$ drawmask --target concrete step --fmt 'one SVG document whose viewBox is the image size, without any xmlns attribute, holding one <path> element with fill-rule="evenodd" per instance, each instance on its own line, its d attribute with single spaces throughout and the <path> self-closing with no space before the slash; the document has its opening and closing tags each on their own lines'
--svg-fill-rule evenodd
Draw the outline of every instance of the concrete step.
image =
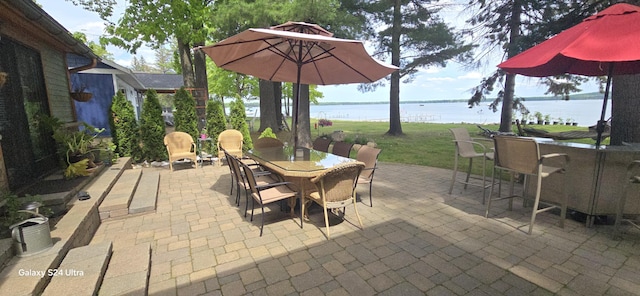
<svg viewBox="0 0 640 296">
<path fill-rule="evenodd" d="M 126 216 L 128 213 L 128 208 L 139 181 L 142 174 L 142 170 L 134 169 L 125 170 L 99 206 L 99 213 L 101 220 Z"/>
<path fill-rule="evenodd" d="M 129 206 L 129 214 L 135 214 L 148 212 L 152 212 L 155 210 L 158 191 L 159 180 L 160 176 L 159 171 L 155 170 L 144 170 Z"/>
<path fill-rule="evenodd" d="M 27 257 L 13 257 L 0 269 L 0 295 L 40 295 L 50 280 L 49 270 L 58 270 L 61 262 L 70 250 L 76 247 L 87 245 L 90 241 L 100 224 L 100 218 L 98 212 L 98 206 L 116 182 L 119 176 L 125 171 L 131 169 L 131 159 L 127 157 L 121 157 L 118 162 L 107 168 L 86 186 L 81 189 L 87 192 L 92 196 L 89 200 L 80 201 L 75 198 L 71 199 L 69 210 L 58 222 L 51 231 L 51 235 L 54 240 L 54 246 L 43 253 Z"/>
<path fill-rule="evenodd" d="M 2 268 L 14 255 L 13 243 L 13 239 L 11 238 L 7 238 L 5 239 L 1 239 L 0 242 L 0 268 Z"/>
<path fill-rule="evenodd" d="M 51 276 L 51 280 L 42 294 L 43 296 L 54 295 L 95 295 L 99 289 L 112 253 L 112 242 L 108 242 L 98 244 L 85 246 L 76 248 L 69 251 L 57 269 L 51 269 L 47 271 Z"/>
<path fill-rule="evenodd" d="M 151 254 L 151 248 L 150 243 L 143 243 L 130 248 L 126 248 L 114 250 L 105 275 L 101 286 L 97 295 L 130 295 L 128 296 L 139 295 L 143 296 L 148 294 L 148 285 L 150 272 Z"/>
</svg>

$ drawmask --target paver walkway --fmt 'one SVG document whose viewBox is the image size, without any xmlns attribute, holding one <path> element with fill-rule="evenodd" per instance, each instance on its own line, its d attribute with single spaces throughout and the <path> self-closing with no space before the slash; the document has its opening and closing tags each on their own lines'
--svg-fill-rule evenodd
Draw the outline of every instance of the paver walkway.
<svg viewBox="0 0 640 296">
<path fill-rule="evenodd" d="M 373 187 L 374 208 L 358 203 L 365 228 L 361 230 L 348 222 L 334 223 L 331 241 L 325 238 L 321 212 L 311 212 L 311 222 L 300 228 L 298 219 L 293 219 L 276 207 L 267 213 L 263 238 L 259 236 L 259 216 L 251 222 L 244 218 L 244 199 L 240 208 L 234 206 L 234 197 L 229 197 L 230 179 L 228 167 L 207 166 L 197 169 L 161 170 L 157 213 L 103 222 L 92 242 L 113 241 L 113 251 L 149 241 L 152 249 L 151 277 L 149 291 L 150 295 L 375 295 L 640 295 L 640 233 L 632 230 L 620 241 L 612 240 L 609 235 L 612 226 L 585 227 L 579 222 L 567 219 L 564 230 L 557 226 L 557 216 L 547 212 L 539 215 L 532 236 L 514 228 L 528 221 L 530 209 L 522 210 L 520 202 L 515 202 L 514 212 L 506 211 L 506 204 L 497 203 L 492 209 L 495 218 L 485 219 L 480 189 L 456 187 L 452 196 L 447 194 L 451 171 L 428 167 L 381 163 Z M 346 218 L 353 219 L 353 208 L 347 207 Z M 361 186 L 358 191 L 366 196 L 368 188 Z"/>
</svg>

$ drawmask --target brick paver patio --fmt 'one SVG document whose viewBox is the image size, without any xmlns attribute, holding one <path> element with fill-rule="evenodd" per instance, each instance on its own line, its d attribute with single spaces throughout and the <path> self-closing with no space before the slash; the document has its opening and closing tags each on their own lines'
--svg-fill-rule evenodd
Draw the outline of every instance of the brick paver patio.
<svg viewBox="0 0 640 296">
<path fill-rule="evenodd" d="M 532 236 L 515 228 L 529 220 L 530 208 L 522 209 L 520 202 L 515 202 L 514 212 L 506 211 L 506 203 L 497 203 L 492 209 L 494 217 L 485 220 L 480 189 L 455 187 L 452 195 L 447 194 L 450 178 L 450 170 L 419 166 L 382 163 L 376 173 L 373 189 L 374 207 L 368 207 L 368 198 L 357 205 L 366 228 L 359 230 L 352 208 L 347 207 L 345 223 L 336 218 L 332 227 L 332 239 L 326 240 L 322 213 L 316 210 L 311 212 L 311 221 L 300 228 L 298 219 L 291 218 L 276 206 L 266 213 L 264 235 L 259 237 L 259 216 L 251 223 L 244 215 L 244 196 L 240 209 L 234 205 L 234 197 L 229 197 L 230 179 L 228 167 L 207 166 L 197 169 L 161 170 L 159 194 L 156 213 L 103 222 L 91 243 L 113 240 L 113 250 L 149 242 L 152 249 L 149 295 L 426 295 L 640 295 L 640 232 L 631 230 L 620 240 L 612 240 L 609 234 L 613 226 L 600 225 L 590 228 L 568 219 L 563 230 L 557 226 L 557 216 L 547 212 L 539 215 Z M 361 186 L 357 191 L 366 197 L 368 188 Z"/>
</svg>

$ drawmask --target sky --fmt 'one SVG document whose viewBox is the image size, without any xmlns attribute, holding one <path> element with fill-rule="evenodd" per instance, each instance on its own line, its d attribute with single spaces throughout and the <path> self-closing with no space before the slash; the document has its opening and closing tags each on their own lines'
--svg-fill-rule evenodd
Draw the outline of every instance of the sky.
<svg viewBox="0 0 640 296">
<path fill-rule="evenodd" d="M 400 87 L 400 101 L 418 101 L 464 99 L 470 99 L 472 88 L 479 84 L 482 78 L 494 71 L 495 66 L 501 61 L 490 62 L 487 67 L 475 70 L 468 70 L 453 62 L 449 62 L 446 67 L 422 68 L 411 83 L 402 83 Z M 96 13 L 86 11 L 66 0 L 38 0 L 44 10 L 55 19 L 70 32 L 84 32 L 88 39 L 97 42 L 100 35 L 104 34 L 104 23 Z M 389 84 L 387 80 L 386 87 L 380 87 L 376 91 L 364 93 L 357 90 L 357 84 L 333 86 L 319 86 L 318 89 L 325 95 L 319 102 L 389 102 Z M 516 95 L 522 97 L 544 96 L 545 88 L 538 85 L 538 79 L 518 76 L 516 88 Z M 116 63 L 126 67 L 130 66 L 133 56 L 121 48 L 108 45 L 107 50 L 113 54 Z M 139 58 L 143 56 L 146 61 L 151 62 L 155 60 L 154 51 L 148 48 L 140 48 L 135 55 Z M 111 20 L 115 22 L 124 11 L 126 2 L 118 0 L 118 5 L 114 10 L 114 16 Z M 449 13 L 444 16 L 444 20 L 453 24 L 464 18 L 457 13 Z M 598 92 L 598 86 L 593 83 L 582 87 L 583 93 Z"/>
</svg>

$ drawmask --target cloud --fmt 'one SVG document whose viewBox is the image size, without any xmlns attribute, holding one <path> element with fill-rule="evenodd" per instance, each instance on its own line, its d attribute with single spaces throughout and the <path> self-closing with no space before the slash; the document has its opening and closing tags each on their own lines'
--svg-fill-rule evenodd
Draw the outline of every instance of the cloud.
<svg viewBox="0 0 640 296">
<path fill-rule="evenodd" d="M 105 26 L 103 22 L 99 21 L 95 21 L 93 22 L 89 22 L 75 25 L 67 29 L 71 32 L 80 32 L 84 33 L 87 37 L 87 39 L 91 41 L 98 42 L 100 36 L 104 34 L 104 28 Z"/>
<path fill-rule="evenodd" d="M 424 78 L 425 81 L 434 82 L 450 82 L 458 80 L 456 79 L 458 78 L 450 77 L 428 77 Z"/>
<path fill-rule="evenodd" d="M 476 71 L 471 71 L 473 72 L 467 72 L 462 75 L 459 76 L 455 79 L 470 79 L 477 80 L 482 78 L 482 74 L 481 73 Z"/>
</svg>

